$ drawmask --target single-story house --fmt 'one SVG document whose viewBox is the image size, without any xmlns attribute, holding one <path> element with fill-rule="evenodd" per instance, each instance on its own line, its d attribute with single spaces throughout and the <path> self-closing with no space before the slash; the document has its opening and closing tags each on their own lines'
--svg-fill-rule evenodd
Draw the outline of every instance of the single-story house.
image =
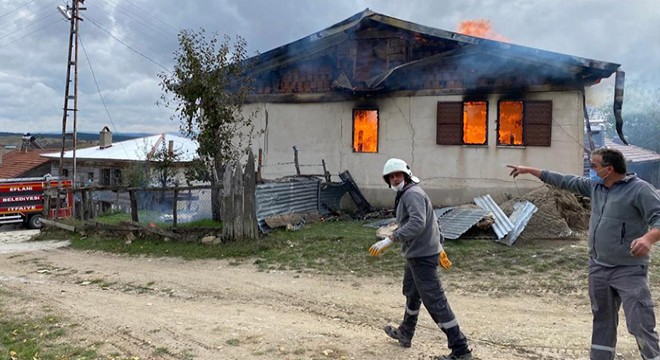
<svg viewBox="0 0 660 360">
<path fill-rule="evenodd" d="M 620 65 L 475 37 L 425 26 L 373 12 L 368 9 L 316 33 L 248 59 L 255 85 L 244 110 L 247 115 L 256 111 L 255 127 L 263 131 L 254 143 L 254 151 L 262 150 L 262 177 L 275 178 L 292 174 L 291 162 L 294 146 L 300 151 L 299 164 L 319 163 L 322 158 L 334 175 L 348 169 L 363 194 L 375 206 L 391 205 L 394 197 L 381 178 L 383 164 L 392 156 L 406 160 L 436 205 L 452 205 L 470 202 L 474 196 L 489 194 L 502 201 L 507 195 L 540 186 L 534 179 L 511 180 L 506 164 L 528 164 L 570 173 L 582 173 L 583 158 L 585 89 L 616 73 Z"/>
<path fill-rule="evenodd" d="M 100 133 L 99 146 L 77 149 L 75 154 L 76 172 L 76 183 L 90 185 L 119 185 L 124 184 L 124 174 L 127 168 L 140 163 L 157 161 L 157 154 L 166 151 L 177 155 L 173 165 L 181 169 L 196 157 L 198 145 L 195 141 L 180 136 L 164 133 L 112 143 L 112 132 L 105 126 Z M 63 156 L 62 176 L 67 177 L 73 176 L 73 150 L 67 150 Z M 51 152 L 41 155 L 50 160 L 50 173 L 54 176 L 59 175 L 60 157 L 60 152 L 55 153 Z M 179 171 L 176 179 L 183 180 L 183 171 Z"/>
<path fill-rule="evenodd" d="M 22 150 L 18 149 L 14 149 L 6 153 L 0 154 L 0 179 L 35 177 L 42 177 L 51 171 L 49 160 L 40 155 L 53 152 L 53 149 L 28 149 Z"/>
</svg>

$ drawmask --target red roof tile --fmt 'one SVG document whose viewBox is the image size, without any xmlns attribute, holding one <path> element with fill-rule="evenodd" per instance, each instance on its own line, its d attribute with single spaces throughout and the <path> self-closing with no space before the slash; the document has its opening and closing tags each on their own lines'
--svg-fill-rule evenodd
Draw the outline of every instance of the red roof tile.
<svg viewBox="0 0 660 360">
<path fill-rule="evenodd" d="M 32 169 L 48 163 L 51 159 L 39 156 L 43 153 L 52 153 L 54 149 L 32 149 L 27 152 L 23 152 L 19 150 L 15 150 L 2 155 L 2 162 L 0 165 L 0 178 L 12 178 L 19 177 L 26 172 Z"/>
</svg>

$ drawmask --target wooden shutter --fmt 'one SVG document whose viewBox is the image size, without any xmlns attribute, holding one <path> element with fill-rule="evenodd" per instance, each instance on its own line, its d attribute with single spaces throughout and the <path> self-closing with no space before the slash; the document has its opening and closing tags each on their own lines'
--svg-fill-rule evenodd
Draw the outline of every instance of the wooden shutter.
<svg viewBox="0 0 660 360">
<path fill-rule="evenodd" d="M 551 146 L 552 114 L 552 101 L 524 101 L 523 124 L 523 141 L 525 146 Z"/>
<path fill-rule="evenodd" d="M 440 145 L 463 145 L 463 102 L 438 102 L 437 107 L 436 143 Z"/>
</svg>

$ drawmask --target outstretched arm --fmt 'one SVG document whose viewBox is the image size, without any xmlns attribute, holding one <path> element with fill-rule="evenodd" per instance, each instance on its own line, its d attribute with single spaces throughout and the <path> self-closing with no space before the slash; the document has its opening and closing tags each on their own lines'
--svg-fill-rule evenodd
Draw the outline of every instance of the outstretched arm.
<svg viewBox="0 0 660 360">
<path fill-rule="evenodd" d="M 540 178 L 541 174 L 541 169 L 537 168 L 524 166 L 514 165 L 507 165 L 507 167 L 512 169 L 510 173 L 510 176 L 514 177 L 514 178 L 521 174 L 530 174 L 538 178 Z"/>
</svg>

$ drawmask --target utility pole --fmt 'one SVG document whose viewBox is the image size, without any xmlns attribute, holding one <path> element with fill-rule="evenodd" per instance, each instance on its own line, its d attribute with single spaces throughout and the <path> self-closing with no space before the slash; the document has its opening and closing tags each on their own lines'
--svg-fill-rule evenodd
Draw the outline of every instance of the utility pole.
<svg viewBox="0 0 660 360">
<path fill-rule="evenodd" d="M 78 43 L 79 21 L 80 21 L 79 12 L 86 9 L 79 6 L 84 3 L 84 0 L 72 0 L 72 5 L 65 8 L 61 6 L 58 9 L 66 19 L 70 21 L 70 27 L 68 51 L 67 66 L 67 77 L 66 81 L 62 122 L 62 143 L 59 166 L 58 176 L 63 177 L 64 161 L 64 155 L 67 137 L 72 140 L 72 186 L 75 190 L 76 184 L 76 159 L 77 137 L 77 113 L 78 109 L 77 105 L 78 75 Z M 70 112 L 73 116 L 72 127 L 72 131 L 68 133 L 67 120 Z M 57 212 L 59 215 L 59 200 Z M 70 88 L 73 83 L 73 90 Z M 73 73 L 73 82 L 72 79 L 72 71 Z M 73 102 L 72 106 L 69 101 Z M 74 205 L 71 209 L 75 209 Z"/>
</svg>

